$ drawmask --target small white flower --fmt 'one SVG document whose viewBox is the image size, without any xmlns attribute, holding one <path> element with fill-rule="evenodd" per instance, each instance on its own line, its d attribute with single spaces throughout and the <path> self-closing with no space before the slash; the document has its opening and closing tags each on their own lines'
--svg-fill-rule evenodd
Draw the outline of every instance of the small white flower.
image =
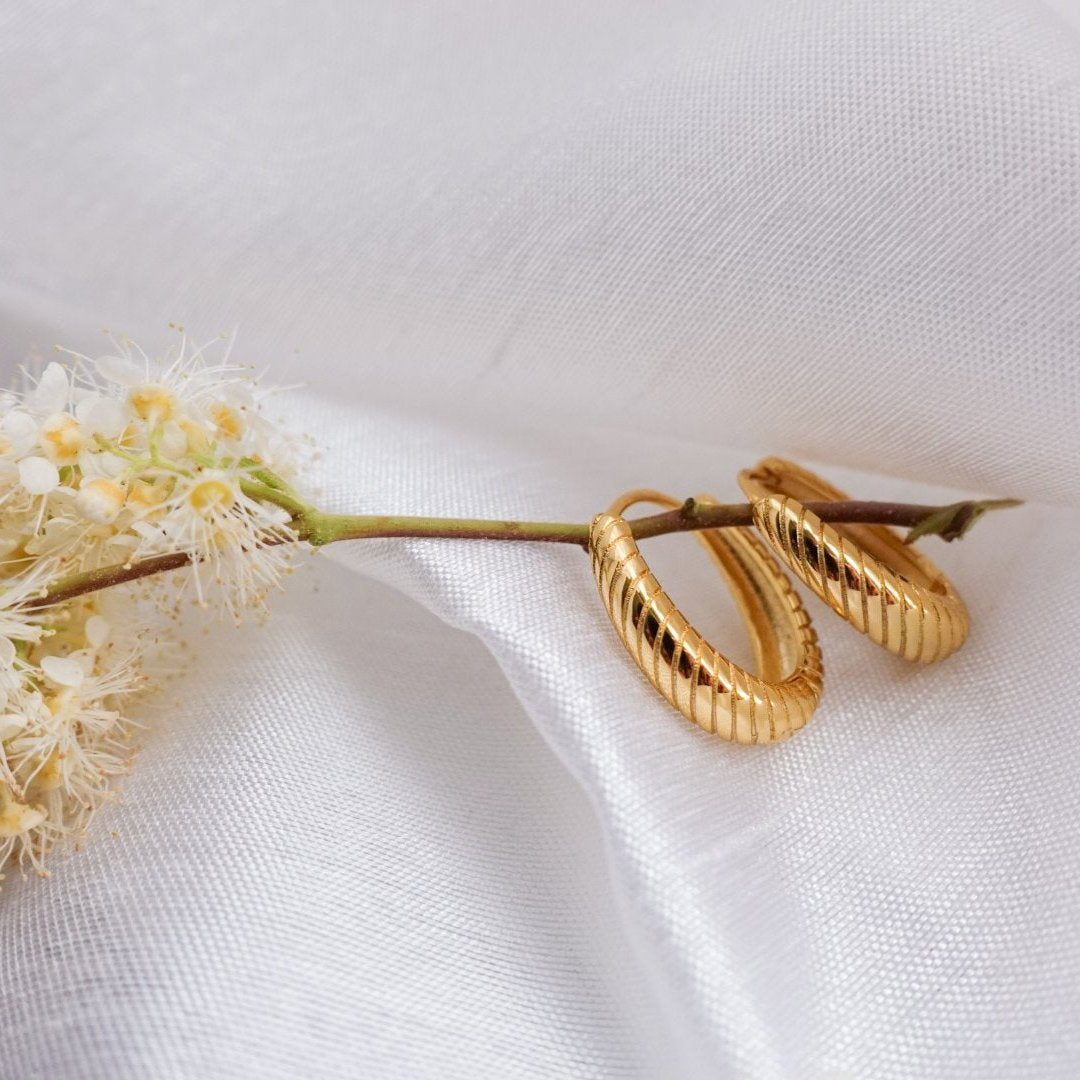
<svg viewBox="0 0 1080 1080">
<path fill-rule="evenodd" d="M 189 477 L 179 478 L 169 498 L 161 506 L 162 516 L 152 524 L 137 521 L 134 526 L 144 540 L 137 550 L 139 556 L 171 551 L 189 552 L 198 602 L 206 604 L 205 578 L 207 567 L 220 588 L 225 606 L 235 616 L 242 607 L 260 602 L 288 568 L 289 515 L 278 507 L 249 498 L 242 490 L 242 472 L 208 469 Z"/>
<path fill-rule="evenodd" d="M 125 490 L 112 480 L 105 478 L 97 478 L 82 483 L 75 499 L 75 503 L 81 515 L 88 520 L 100 524 L 109 524 L 117 518 L 123 508 L 125 497 Z"/>
<path fill-rule="evenodd" d="M 162 607 L 174 606 L 188 581 L 202 604 L 217 598 L 230 613 L 260 602 L 287 569 L 294 534 L 288 512 L 244 492 L 257 467 L 287 480 L 296 446 L 259 415 L 260 394 L 249 371 L 228 363 L 229 343 L 193 349 L 184 337 L 177 348 L 160 360 L 151 359 L 130 341 L 116 342 L 119 355 L 98 360 L 74 354 L 70 366 L 50 362 L 27 393 L 0 392 L 0 868 L 10 856 L 42 871 L 45 854 L 58 842 L 81 836 L 90 815 L 108 794 L 111 778 L 127 768 L 131 724 L 119 706 L 141 683 L 141 657 L 133 646 L 141 621 L 100 615 L 97 599 L 38 605 L 48 586 L 73 573 L 123 564 L 149 555 L 183 553 L 191 558 L 191 573 L 155 579 Z"/>
<path fill-rule="evenodd" d="M 75 410 L 76 417 L 90 435 L 99 435 L 111 439 L 121 435 L 130 419 L 128 410 L 118 401 L 102 394 L 90 393 L 81 400 Z"/>
<path fill-rule="evenodd" d="M 128 768 L 132 752 L 128 739 L 132 724 L 120 711 L 120 702 L 140 688 L 140 650 L 130 644 L 123 650 L 104 644 L 92 650 L 79 649 L 67 656 L 43 656 L 35 676 L 44 689 L 24 689 L 8 711 L 0 716 L 0 863 L 13 855 L 42 871 L 45 854 L 59 841 L 80 839 L 93 812 L 109 795 L 110 780 Z M 89 617 L 81 628 L 77 617 L 72 639 L 84 640 Z M 95 636 L 100 640 L 100 623 Z"/>
<path fill-rule="evenodd" d="M 36 446 L 39 436 L 39 426 L 37 421 L 25 411 L 13 410 L 6 413 L 0 421 L 0 431 L 8 444 L 4 451 L 20 457 L 28 453 Z"/>
<path fill-rule="evenodd" d="M 72 415 L 65 413 L 57 413 L 50 415 L 41 425 L 41 445 L 46 457 L 58 465 L 71 465 L 76 462 L 85 443 L 85 435 L 77 419 Z"/>
<path fill-rule="evenodd" d="M 23 458 L 18 465 L 19 480 L 24 489 L 32 495 L 47 495 L 57 489 L 60 485 L 60 477 L 58 469 L 54 463 L 43 457 L 34 457 Z"/>
<path fill-rule="evenodd" d="M 167 387 L 157 383 L 143 383 L 132 388 L 128 397 L 129 404 L 139 418 L 153 425 L 164 423 L 172 419 L 178 411 L 179 403 L 175 394 Z"/>
</svg>

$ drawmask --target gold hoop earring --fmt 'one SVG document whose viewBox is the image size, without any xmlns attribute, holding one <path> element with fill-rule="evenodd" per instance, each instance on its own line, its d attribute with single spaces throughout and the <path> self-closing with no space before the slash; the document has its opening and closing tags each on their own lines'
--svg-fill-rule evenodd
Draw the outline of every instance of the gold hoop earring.
<svg viewBox="0 0 1080 1080">
<path fill-rule="evenodd" d="M 966 606 L 942 573 L 889 527 L 877 525 L 828 525 L 804 507 L 804 502 L 846 500 L 848 496 L 812 472 L 784 459 L 769 457 L 739 474 L 739 484 L 752 503 L 755 524 L 773 550 L 801 581 L 838 614 L 882 647 L 907 660 L 926 663 L 943 659 L 963 645 L 970 623 Z"/>
<path fill-rule="evenodd" d="M 593 571 L 602 601 L 623 644 L 651 683 L 683 716 L 706 731 L 738 743 L 766 743 L 783 740 L 806 725 L 823 691 L 821 655 L 810 619 L 786 574 L 749 529 L 710 530 L 696 534 L 727 579 L 749 631 L 760 676 L 754 676 L 720 654 L 693 628 L 662 589 L 641 555 L 623 512 L 636 502 L 651 502 L 674 509 L 681 502 L 660 492 L 640 490 L 621 495 L 607 512 L 597 515 L 592 522 L 589 542 Z M 716 502 L 705 496 L 699 502 Z"/>
</svg>

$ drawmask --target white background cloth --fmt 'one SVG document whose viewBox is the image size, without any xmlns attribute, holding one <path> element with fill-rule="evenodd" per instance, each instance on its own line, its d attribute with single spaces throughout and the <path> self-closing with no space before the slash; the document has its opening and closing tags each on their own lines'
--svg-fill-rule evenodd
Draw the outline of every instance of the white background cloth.
<svg viewBox="0 0 1080 1080">
<path fill-rule="evenodd" d="M 304 387 L 274 408 L 326 447 L 314 481 L 328 507 L 358 511 L 585 520 L 630 485 L 736 498 L 735 471 L 768 451 L 814 463 L 862 497 L 954 497 L 927 484 L 1031 499 L 954 546 L 926 545 L 968 598 L 975 630 L 965 650 L 938 668 L 915 669 L 877 649 L 813 602 L 826 660 L 826 695 L 811 727 L 781 748 L 732 748 L 682 723 L 636 673 L 606 621 L 582 555 L 573 548 L 386 540 L 331 549 L 293 578 L 266 628 L 192 630 L 190 676 L 159 703 L 123 805 L 106 812 L 88 851 L 58 863 L 49 883 L 8 881 L 0 898 L 0 1074 L 5 1078 L 336 1078 L 340 1077 L 1066 1078 L 1080 1072 L 1080 743 L 1076 690 L 1080 585 L 1080 24 L 1064 0 L 798 0 L 642 3 L 9 3 L 0 8 L 0 344 L 7 370 L 56 341 L 93 352 L 105 324 L 161 349 L 177 319 L 199 338 L 238 326 L 237 356 Z M 649 544 L 658 575 L 721 648 L 746 659 L 746 641 L 721 583 L 688 537 Z"/>
</svg>

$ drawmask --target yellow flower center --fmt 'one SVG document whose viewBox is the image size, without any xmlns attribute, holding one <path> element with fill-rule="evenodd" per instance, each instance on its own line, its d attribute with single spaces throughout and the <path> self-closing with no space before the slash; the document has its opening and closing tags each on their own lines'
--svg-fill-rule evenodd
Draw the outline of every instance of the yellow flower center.
<svg viewBox="0 0 1080 1080">
<path fill-rule="evenodd" d="M 17 802 L 6 793 L 4 798 L 0 798 L 0 838 L 9 838 L 18 836 L 34 828 L 44 822 L 46 816 L 44 812 L 39 809 Z"/>
<path fill-rule="evenodd" d="M 76 501 L 83 514 L 92 521 L 103 524 L 113 521 L 123 507 L 125 496 L 125 490 L 112 480 L 105 478 L 95 478 L 81 484 Z"/>
<path fill-rule="evenodd" d="M 155 521 L 164 514 L 161 505 L 165 500 L 167 493 L 164 487 L 142 480 L 135 480 L 130 486 L 127 494 L 126 505 L 139 517 L 149 521 Z"/>
<path fill-rule="evenodd" d="M 71 688 L 66 688 L 55 693 L 44 696 L 44 702 L 49 711 L 50 715 L 55 716 L 59 714 L 71 700 L 72 696 Z M 55 766 L 48 763 L 41 769 L 44 772 Z"/>
<path fill-rule="evenodd" d="M 240 438 L 244 432 L 244 421 L 238 412 L 230 406 L 224 403 L 218 403 L 211 407 L 210 416 L 220 434 L 227 438 L 235 440 Z"/>
<path fill-rule="evenodd" d="M 179 421 L 179 426 L 186 436 L 188 449 L 192 453 L 199 454 L 203 453 L 209 448 L 209 436 L 207 431 L 201 424 L 186 418 Z"/>
<path fill-rule="evenodd" d="M 158 505 L 165 499 L 165 493 L 162 488 L 144 480 L 139 479 L 134 481 L 128 494 L 128 502 L 139 507 L 150 508 Z"/>
<path fill-rule="evenodd" d="M 138 425 L 133 422 L 127 425 L 116 440 L 119 447 L 123 449 L 131 449 L 136 446 L 140 432 Z"/>
<path fill-rule="evenodd" d="M 33 793 L 38 794 L 59 788 L 63 781 L 60 766 L 61 755 L 59 749 L 54 749 L 35 776 L 30 785 L 30 789 Z"/>
<path fill-rule="evenodd" d="M 227 510 L 235 500 L 233 489 L 226 482 L 216 479 L 204 480 L 195 486 L 188 495 L 188 500 L 192 507 L 205 516 L 208 516 L 216 510 Z"/>
<path fill-rule="evenodd" d="M 177 400 L 165 387 L 155 384 L 146 384 L 131 391 L 129 400 L 137 415 L 144 420 L 155 422 L 161 422 L 172 418 L 176 410 Z"/>
<path fill-rule="evenodd" d="M 75 462 L 83 446 L 83 438 L 79 422 L 73 417 L 66 414 L 60 414 L 46 421 L 42 428 L 42 445 L 47 457 L 55 463 L 70 464 Z"/>
</svg>

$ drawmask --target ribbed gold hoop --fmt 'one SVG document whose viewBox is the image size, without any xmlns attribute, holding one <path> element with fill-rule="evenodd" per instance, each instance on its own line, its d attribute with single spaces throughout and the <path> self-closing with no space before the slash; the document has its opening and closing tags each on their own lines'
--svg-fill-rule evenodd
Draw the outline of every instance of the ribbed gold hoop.
<svg viewBox="0 0 1080 1080">
<path fill-rule="evenodd" d="M 696 534 L 727 578 L 750 634 L 760 677 L 752 675 L 716 651 L 685 619 L 651 573 L 622 514 L 636 502 L 650 502 L 674 509 L 681 502 L 657 491 L 630 491 L 592 521 L 589 544 L 593 570 L 602 601 L 624 646 L 656 689 L 692 723 L 723 738 L 740 743 L 769 743 L 786 738 L 806 725 L 822 693 L 822 659 L 808 614 L 780 566 L 749 529 L 712 530 Z M 716 501 L 704 496 L 699 502 Z"/>
<path fill-rule="evenodd" d="M 771 547 L 798 578 L 837 613 L 884 648 L 910 661 L 931 662 L 943 659 L 962 645 L 970 628 L 966 606 L 941 572 L 890 528 L 878 525 L 827 525 L 803 506 L 803 502 L 845 500 L 849 497 L 807 469 L 786 460 L 770 456 L 739 475 L 740 486 L 753 504 L 754 522 Z"/>
</svg>

